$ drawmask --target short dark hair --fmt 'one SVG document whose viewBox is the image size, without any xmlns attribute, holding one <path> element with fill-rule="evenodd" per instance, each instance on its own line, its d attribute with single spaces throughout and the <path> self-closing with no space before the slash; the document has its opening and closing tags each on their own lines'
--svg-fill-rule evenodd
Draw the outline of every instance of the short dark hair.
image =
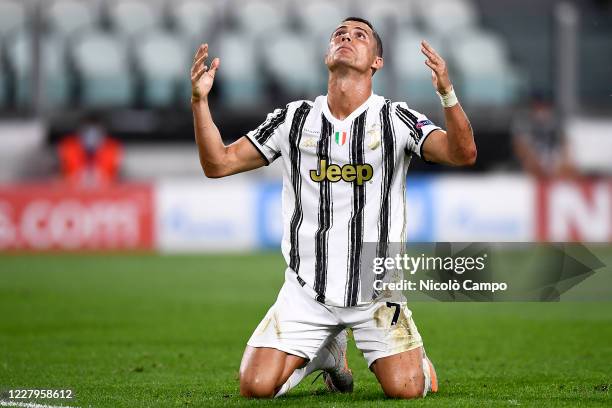
<svg viewBox="0 0 612 408">
<path fill-rule="evenodd" d="M 357 17 L 348 17 L 343 20 L 343 22 L 352 21 L 360 22 L 367 25 L 372 31 L 374 37 L 376 41 L 377 49 L 377 55 L 382 58 L 383 56 L 383 46 L 382 41 L 380 36 L 373 26 L 372 23 L 367 20 L 363 18 Z"/>
</svg>

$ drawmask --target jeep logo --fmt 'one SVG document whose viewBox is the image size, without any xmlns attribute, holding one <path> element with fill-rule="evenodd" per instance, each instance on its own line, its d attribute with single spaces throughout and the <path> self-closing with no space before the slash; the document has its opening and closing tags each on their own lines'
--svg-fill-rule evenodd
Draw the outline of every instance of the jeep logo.
<svg viewBox="0 0 612 408">
<path fill-rule="evenodd" d="M 341 167 L 335 164 L 327 165 L 327 160 L 321 160 L 320 165 L 320 170 L 310 170 L 310 179 L 315 182 L 321 182 L 326 179 L 332 182 L 337 182 L 341 179 L 346 182 L 356 182 L 359 186 L 373 177 L 373 168 L 369 163 L 357 165 L 347 164 Z"/>
</svg>

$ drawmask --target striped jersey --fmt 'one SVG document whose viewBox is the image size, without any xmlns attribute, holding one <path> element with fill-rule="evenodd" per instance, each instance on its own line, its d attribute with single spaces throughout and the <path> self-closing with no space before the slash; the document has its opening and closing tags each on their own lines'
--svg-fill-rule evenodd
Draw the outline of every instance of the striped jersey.
<svg viewBox="0 0 612 408">
<path fill-rule="evenodd" d="M 256 129 L 248 133 L 247 137 L 269 163 L 281 157 L 283 168 L 282 209 L 283 225 L 282 252 L 290 270 L 297 274 L 298 280 L 319 302 L 330 305 L 351 307 L 359 304 L 361 261 L 364 242 L 377 242 L 377 252 L 384 256 L 389 242 L 405 242 L 406 226 L 405 195 L 406 175 L 412 155 L 422 156 L 423 142 L 432 131 L 439 129 L 426 116 L 411 109 L 403 102 L 395 103 L 373 93 L 367 101 L 343 120 L 338 120 L 330 113 L 326 96 L 319 96 L 313 101 L 296 101 L 268 115 L 267 120 Z"/>
</svg>

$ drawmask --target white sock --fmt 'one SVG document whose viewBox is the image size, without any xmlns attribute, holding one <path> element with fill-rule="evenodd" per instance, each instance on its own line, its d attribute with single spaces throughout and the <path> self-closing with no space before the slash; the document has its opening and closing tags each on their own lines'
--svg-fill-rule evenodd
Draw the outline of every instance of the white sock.
<svg viewBox="0 0 612 408">
<path fill-rule="evenodd" d="M 427 359 L 424 357 L 422 361 L 422 365 L 424 374 L 424 384 L 423 397 L 425 397 L 430 389 L 431 389 L 431 377 L 430 373 L 429 366 Z"/>
<path fill-rule="evenodd" d="M 332 354 L 324 347 L 320 350 L 319 354 L 302 368 L 296 369 L 288 379 L 281 387 L 280 389 L 274 397 L 275 398 L 283 395 L 296 386 L 306 377 L 315 371 L 335 366 L 335 360 Z"/>
<path fill-rule="evenodd" d="M 313 370 L 309 370 L 309 366 L 313 364 L 309 363 L 304 367 L 299 369 L 296 369 L 283 385 L 281 387 L 279 391 L 275 394 L 274 398 L 280 397 L 299 384 L 303 378 L 310 374 Z"/>
</svg>

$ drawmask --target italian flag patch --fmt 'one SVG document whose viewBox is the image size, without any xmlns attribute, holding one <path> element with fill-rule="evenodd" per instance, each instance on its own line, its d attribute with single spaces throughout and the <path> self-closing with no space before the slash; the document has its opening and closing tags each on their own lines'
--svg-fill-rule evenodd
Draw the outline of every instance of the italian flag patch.
<svg viewBox="0 0 612 408">
<path fill-rule="evenodd" d="M 346 143 L 347 137 L 347 132 L 335 132 L 335 143 L 340 146 L 342 146 Z"/>
</svg>

